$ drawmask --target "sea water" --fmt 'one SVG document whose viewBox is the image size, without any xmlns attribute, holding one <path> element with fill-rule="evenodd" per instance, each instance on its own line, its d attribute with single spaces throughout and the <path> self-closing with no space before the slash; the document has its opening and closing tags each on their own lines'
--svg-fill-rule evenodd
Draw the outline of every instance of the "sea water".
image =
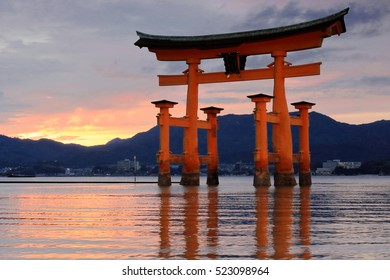
<svg viewBox="0 0 390 280">
<path fill-rule="evenodd" d="M 208 188 L 202 176 L 200 187 L 184 187 L 174 183 L 171 187 L 159 188 L 156 183 L 134 183 L 134 178 L 116 177 L 70 178 L 4 178 L 0 184 L 0 259 L 7 259 L 224 259 L 390 259 L 390 176 L 315 176 L 311 187 L 253 188 L 252 177 L 220 177 L 220 186 Z M 156 181 L 156 178 L 144 177 L 136 181 Z"/>
</svg>

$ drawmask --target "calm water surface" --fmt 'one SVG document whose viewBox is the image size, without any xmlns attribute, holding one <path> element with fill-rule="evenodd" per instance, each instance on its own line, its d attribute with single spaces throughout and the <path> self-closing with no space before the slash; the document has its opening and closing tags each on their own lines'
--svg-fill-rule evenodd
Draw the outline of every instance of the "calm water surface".
<svg viewBox="0 0 390 280">
<path fill-rule="evenodd" d="M 10 183 L 0 183 L 0 259 L 7 259 L 302 259 L 390 259 L 390 177 L 368 176 L 351 177 L 314 177 L 312 188 L 284 188 L 254 189 L 251 177 L 221 177 L 219 187 L 208 187 L 204 184 L 199 187 L 183 187 L 176 184 L 168 188 L 160 188 L 153 184 L 115 183 L 81 183 L 69 184 L 47 183 L 12 183 L 12 178 L 7 179 Z M 93 180 L 112 180 L 125 182 L 127 178 L 93 178 Z M 87 180 L 92 178 L 59 178 L 59 180 Z M 33 178 L 34 181 L 51 180 L 46 178 Z"/>
</svg>

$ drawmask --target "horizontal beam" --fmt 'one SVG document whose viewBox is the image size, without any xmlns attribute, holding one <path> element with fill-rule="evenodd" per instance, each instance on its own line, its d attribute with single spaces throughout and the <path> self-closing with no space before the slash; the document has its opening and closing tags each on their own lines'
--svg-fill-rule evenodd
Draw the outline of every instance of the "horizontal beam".
<svg viewBox="0 0 390 280">
<path fill-rule="evenodd" d="M 293 154 L 293 162 L 297 163 L 301 162 L 301 156 L 298 152 L 297 154 Z"/>
<path fill-rule="evenodd" d="M 189 122 L 188 118 L 184 118 L 170 117 L 169 120 L 169 124 L 170 126 L 183 127 L 189 127 Z M 278 113 L 274 113 L 270 112 L 272 113 L 267 113 L 267 122 L 270 123 L 278 123 L 280 122 Z M 197 128 L 202 129 L 211 129 L 211 125 L 209 121 L 203 120 L 197 120 Z M 290 116 L 290 124 L 293 126 L 302 126 L 302 119 L 298 116 Z M 161 122 L 158 124 L 162 124 Z"/>
<path fill-rule="evenodd" d="M 171 154 L 170 157 L 170 163 L 173 163 L 180 164 L 184 163 L 184 155 L 182 154 Z M 208 164 L 210 159 L 210 156 L 208 155 L 199 155 L 199 158 L 200 164 Z"/>
<path fill-rule="evenodd" d="M 197 128 L 202 129 L 211 129 L 211 125 L 210 122 L 203 120 L 198 120 L 197 123 Z"/>
<path fill-rule="evenodd" d="M 187 83 L 187 75 L 183 74 L 179 75 L 158 75 L 159 82 L 159 86 L 169 86 L 186 85 Z"/>
<path fill-rule="evenodd" d="M 184 127 L 189 127 L 189 119 L 184 117 L 180 118 L 176 117 L 170 117 L 169 120 L 169 126 Z M 203 120 L 197 120 L 197 128 L 202 129 L 211 129 L 211 125 L 209 121 Z M 160 125 L 163 124 L 159 118 L 159 123 Z"/>
<path fill-rule="evenodd" d="M 268 113 L 267 116 L 267 122 L 269 123 L 273 123 L 275 124 L 280 122 L 280 119 L 278 114 L 276 113 Z M 293 126 L 302 126 L 302 119 L 298 116 L 290 116 L 290 125 Z"/>
<path fill-rule="evenodd" d="M 184 161 L 184 155 L 180 154 L 171 154 L 170 157 L 170 163 L 182 164 Z"/>
<path fill-rule="evenodd" d="M 284 76 L 285 78 L 298 77 L 303 77 L 307 76 L 320 75 L 320 66 L 323 62 L 317 62 L 315 63 L 292 66 L 285 66 L 284 69 Z"/>
<path fill-rule="evenodd" d="M 210 156 L 208 155 L 199 155 L 200 164 L 208 164 L 210 161 Z"/>
<path fill-rule="evenodd" d="M 298 116 L 290 116 L 290 124 L 293 126 L 302 126 L 302 119 Z"/>
<path fill-rule="evenodd" d="M 270 123 L 279 123 L 279 114 L 277 113 L 267 113 L 267 122 Z"/>
<path fill-rule="evenodd" d="M 259 69 L 241 70 L 240 74 L 236 74 L 226 75 L 225 72 L 199 73 L 197 78 L 199 84 L 215 83 L 228 82 L 245 81 L 258 80 L 269 79 L 273 79 L 274 75 L 274 68 L 261 68 Z M 284 66 L 284 77 L 286 78 L 319 75 L 321 62 L 316 63 L 293 66 Z M 185 73 L 180 75 L 158 75 L 159 81 L 159 86 L 166 86 L 187 85 L 188 83 L 187 75 Z"/>
<path fill-rule="evenodd" d="M 199 84 L 214 83 L 228 82 L 247 81 L 253 80 L 272 79 L 273 77 L 273 69 L 269 68 L 264 68 L 262 69 L 241 70 L 239 74 L 234 74 L 226 75 L 225 72 L 203 73 L 198 78 Z"/>
<path fill-rule="evenodd" d="M 169 124 L 170 126 L 183 127 L 187 127 L 189 126 L 189 122 L 188 118 L 184 118 L 170 117 L 169 120 Z"/>
<path fill-rule="evenodd" d="M 268 161 L 271 162 L 278 163 L 280 159 L 280 155 L 278 153 L 274 153 L 270 152 L 269 154 L 268 152 Z M 298 154 L 293 154 L 292 156 L 293 162 L 298 163 L 299 163 L 301 158 L 300 153 L 296 153 Z"/>
<path fill-rule="evenodd" d="M 270 152 L 269 154 L 268 152 L 268 160 L 269 162 L 273 162 L 275 163 L 279 162 L 280 157 L 278 153 L 274 153 Z"/>
<path fill-rule="evenodd" d="M 170 154 L 170 157 L 169 162 L 172 163 L 180 164 L 184 163 L 184 155 L 182 154 Z M 269 154 L 268 152 L 268 160 L 269 162 L 278 163 L 280 159 L 280 155 L 277 153 L 270 152 Z M 210 160 L 210 156 L 208 155 L 199 155 L 200 164 L 208 164 Z M 293 162 L 298 163 L 301 161 L 301 157 L 300 153 L 296 153 L 292 155 Z"/>
</svg>

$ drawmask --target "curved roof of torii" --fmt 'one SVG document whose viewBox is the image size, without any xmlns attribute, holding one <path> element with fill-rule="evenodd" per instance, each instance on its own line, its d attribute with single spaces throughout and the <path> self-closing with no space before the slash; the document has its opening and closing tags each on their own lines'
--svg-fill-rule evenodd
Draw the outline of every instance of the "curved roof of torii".
<svg viewBox="0 0 390 280">
<path fill-rule="evenodd" d="M 322 38 L 338 34 L 345 33 L 346 29 L 344 21 L 344 16 L 349 12 L 349 7 L 339 12 L 323 18 L 292 25 L 274 28 L 232 33 L 197 36 L 175 36 L 151 35 L 136 31 L 139 38 L 134 44 L 140 48 L 145 47 L 154 52 L 157 50 L 179 50 L 192 49 L 205 50 L 227 48 L 237 46 L 246 43 L 269 41 L 278 38 L 307 33 L 315 31 L 322 31 L 324 35 L 323 34 Z"/>
</svg>

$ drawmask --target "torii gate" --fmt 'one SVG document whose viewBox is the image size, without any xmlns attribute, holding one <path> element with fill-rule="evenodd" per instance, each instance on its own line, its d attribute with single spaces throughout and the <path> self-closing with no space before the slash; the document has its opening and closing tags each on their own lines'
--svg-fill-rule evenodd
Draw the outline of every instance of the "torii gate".
<svg viewBox="0 0 390 280">
<path fill-rule="evenodd" d="M 207 121 L 198 120 L 198 84 L 274 79 L 273 97 L 262 94 L 248 96 L 255 104 L 256 141 L 254 155 L 255 169 L 254 186 L 270 186 L 268 163 L 275 162 L 274 186 L 296 186 L 293 166 L 293 162 L 299 162 L 300 185 L 310 185 L 311 181 L 308 133 L 308 110 L 315 104 L 305 101 L 292 103 L 300 112 L 300 117 L 290 117 L 285 92 L 285 78 L 319 75 L 321 62 L 294 66 L 284 59 L 288 52 L 321 47 L 323 39 L 346 32 L 344 17 L 350 9 L 346 8 L 338 13 L 319 19 L 289 26 L 235 33 L 198 36 L 165 36 L 145 34 L 137 31 L 139 39 L 134 45 L 148 48 L 161 61 L 185 61 L 189 68 L 180 75 L 159 75 L 159 86 L 187 85 L 186 117 L 180 118 L 169 117 L 169 109 L 178 103 L 165 100 L 151 102 L 161 110 L 157 120 L 161 128 L 160 149 L 158 154 L 159 170 L 159 186 L 171 185 L 169 163 L 183 163 L 181 185 L 199 185 L 200 163 L 208 163 L 208 184 L 218 184 L 218 160 L 216 134 L 216 115 L 223 109 L 214 107 L 202 108 L 208 117 Z M 184 126 L 183 155 L 171 155 L 169 149 L 169 126 Z M 267 68 L 245 70 L 246 56 L 269 54 L 275 59 Z M 199 67 L 202 59 L 222 59 L 225 65 L 225 72 L 204 73 Z M 198 156 L 198 128 L 208 129 L 208 156 Z M 300 126 L 300 152 L 294 156 L 292 146 L 291 125 Z M 268 153 L 266 123 L 272 123 L 272 153 Z M 266 114 L 266 104 L 273 99 L 272 113 Z"/>
</svg>

